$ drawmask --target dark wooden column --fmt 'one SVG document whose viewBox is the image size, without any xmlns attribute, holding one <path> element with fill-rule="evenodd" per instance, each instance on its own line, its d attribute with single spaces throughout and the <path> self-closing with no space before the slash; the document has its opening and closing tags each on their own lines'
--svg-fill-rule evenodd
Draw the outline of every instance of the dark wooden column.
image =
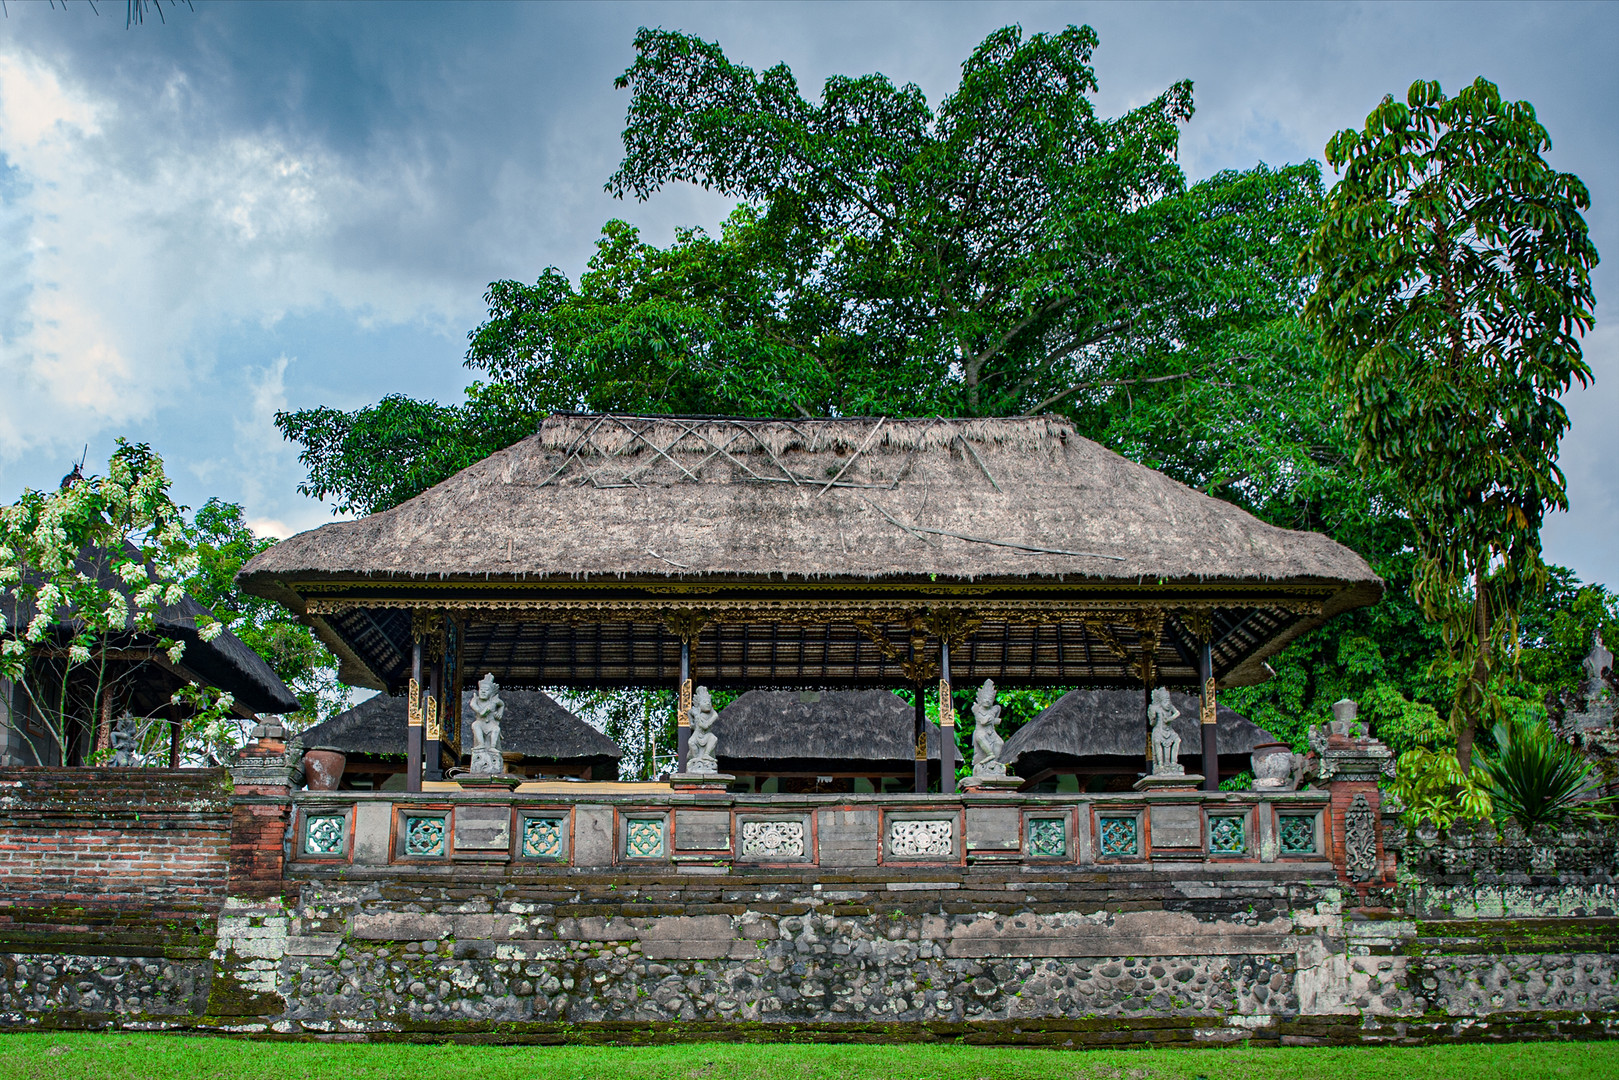
<svg viewBox="0 0 1619 1080">
<path fill-rule="evenodd" d="M 1214 791 L 1219 790 L 1220 774 L 1218 759 L 1216 690 L 1212 659 L 1212 643 L 1206 640 L 1201 643 L 1199 650 L 1199 672 L 1201 688 L 1200 717 L 1200 730 L 1202 738 L 1202 770 L 1204 774 L 1203 790 Z"/>
<path fill-rule="evenodd" d="M 947 636 L 940 637 L 939 708 L 941 739 L 941 793 L 954 793 L 956 789 L 955 764 L 955 715 L 952 692 L 950 665 L 950 649 Z"/>
<path fill-rule="evenodd" d="M 1143 721 L 1145 732 L 1145 773 L 1149 775 L 1153 772 L 1154 760 L 1152 741 L 1152 722 L 1150 713 L 1152 690 L 1149 680 L 1143 679 Z"/>
<path fill-rule="evenodd" d="M 172 704 L 167 708 L 170 739 L 168 768 L 177 769 L 180 765 L 182 740 L 182 729 L 181 706 Z"/>
<path fill-rule="evenodd" d="M 928 759 L 926 743 L 926 718 L 924 684 L 919 680 L 915 685 L 914 726 L 915 748 L 914 779 L 914 790 L 916 794 L 926 794 L 929 786 L 928 769 Z"/>
<path fill-rule="evenodd" d="M 682 635 L 681 642 L 679 676 L 679 687 L 677 697 L 677 759 L 675 772 L 686 773 L 690 733 L 690 711 L 692 707 L 693 687 L 690 672 L 690 636 Z"/>
<path fill-rule="evenodd" d="M 422 791 L 423 727 L 421 692 L 422 660 L 422 644 L 419 639 L 412 642 L 411 676 L 408 686 L 407 711 L 408 716 L 406 786 L 407 792 L 418 792 Z"/>
<path fill-rule="evenodd" d="M 437 660 L 428 665 L 424 710 L 423 781 L 442 781 L 444 777 L 442 765 L 443 728 L 439 709 L 442 660 Z"/>
</svg>

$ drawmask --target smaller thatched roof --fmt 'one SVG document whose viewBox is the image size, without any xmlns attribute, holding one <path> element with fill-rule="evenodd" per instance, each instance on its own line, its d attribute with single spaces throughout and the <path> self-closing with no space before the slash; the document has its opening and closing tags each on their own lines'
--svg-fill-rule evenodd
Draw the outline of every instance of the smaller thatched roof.
<svg viewBox="0 0 1619 1080">
<path fill-rule="evenodd" d="M 823 770 L 849 772 L 871 764 L 896 769 L 915 762 L 914 706 L 888 690 L 827 691 L 817 694 L 763 689 L 744 692 L 721 711 L 713 729 L 718 741 L 718 756 L 723 771 L 756 772 L 773 765 L 784 771 Z M 927 755 L 936 768 L 940 752 L 940 734 L 937 724 L 926 723 Z"/>
<path fill-rule="evenodd" d="M 178 603 L 164 607 L 154 617 L 156 635 L 185 643 L 181 660 L 175 667 L 216 688 L 231 693 L 238 704 L 257 713 L 286 713 L 299 709 L 300 702 L 267 662 L 231 632 L 223 629 L 211 642 L 201 639 L 197 618 L 213 616 L 211 610 L 187 594 Z M 106 548 L 87 548 L 75 562 L 75 567 L 102 588 L 123 598 L 131 622 L 135 611 L 131 587 L 114 572 L 111 554 Z M 19 629 L 30 624 L 37 608 L 30 598 L 11 593 L 0 597 L 0 612 L 8 628 Z M 116 647 L 155 648 L 155 636 L 128 630 L 109 643 Z M 57 631 L 62 638 L 74 634 L 70 608 L 58 611 Z M 139 560 L 139 550 L 126 543 L 125 557 Z"/>
<path fill-rule="evenodd" d="M 499 695 L 506 707 L 501 725 L 502 743 L 506 751 L 522 753 L 525 758 L 584 762 L 622 758 L 622 749 L 612 740 L 574 715 L 543 692 L 502 689 Z M 379 694 L 298 735 L 305 748 L 332 747 L 347 754 L 403 757 L 406 752 L 407 726 L 407 699 Z M 467 705 L 473 692 L 462 692 L 461 751 L 469 754 L 472 743 L 471 725 L 474 718 Z"/>
<path fill-rule="evenodd" d="M 1142 690 L 1136 689 L 1080 689 L 1068 692 L 1007 739 L 1000 758 L 1009 765 L 1024 761 L 1017 771 L 1023 775 L 1088 759 L 1115 758 L 1143 762 L 1145 757 L 1145 727 Z M 1217 705 L 1217 750 L 1221 756 L 1246 755 L 1260 744 L 1278 741 L 1276 737 L 1225 705 Z M 1182 738 L 1181 757 L 1201 756 L 1201 738 L 1198 696 L 1172 691 L 1171 701 L 1181 714 L 1171 725 Z"/>
</svg>

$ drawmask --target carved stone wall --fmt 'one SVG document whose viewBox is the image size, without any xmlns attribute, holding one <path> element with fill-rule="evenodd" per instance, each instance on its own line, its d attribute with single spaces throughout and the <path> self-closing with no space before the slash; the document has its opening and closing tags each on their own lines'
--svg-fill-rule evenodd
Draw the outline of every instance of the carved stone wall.
<svg viewBox="0 0 1619 1080">
<path fill-rule="evenodd" d="M 180 916 L 127 874 L 93 902 L 59 906 L 0 902 L 0 1028 L 162 1029 L 323 1037 L 610 1041 L 664 1036 L 926 1038 L 1051 1045 L 1416 1042 L 1461 1038 L 1619 1037 L 1619 919 L 1612 834 L 1517 838 L 1465 831 L 1413 837 L 1399 887 L 1358 888 L 1346 879 L 1350 865 L 1319 853 L 1357 840 L 1318 793 L 1278 802 L 1267 819 L 1252 798 L 1141 801 L 799 798 L 778 804 L 710 797 L 572 806 L 427 794 L 417 799 L 296 797 L 280 888 L 273 895 L 221 895 Z M 437 822 L 436 856 L 406 853 L 412 815 Z M 244 806 L 275 806 L 273 775 L 233 797 Z M 93 832 L 94 814 L 59 828 L 58 846 Z M 1129 852 L 1103 852 L 1104 825 L 1130 839 Z M 1379 860 L 1400 846 L 1379 818 Z M 41 858 L 0 849 L 0 868 Z M 225 880 L 223 842 L 216 840 L 213 878 Z"/>
</svg>

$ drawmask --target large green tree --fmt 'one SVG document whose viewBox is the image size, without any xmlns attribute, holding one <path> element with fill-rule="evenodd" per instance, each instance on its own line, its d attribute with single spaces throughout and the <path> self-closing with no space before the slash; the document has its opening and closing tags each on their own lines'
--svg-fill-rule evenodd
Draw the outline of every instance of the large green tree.
<svg viewBox="0 0 1619 1080">
<path fill-rule="evenodd" d="M 1095 114 L 1092 30 L 1072 27 L 1060 34 L 1024 36 L 1015 27 L 993 33 L 964 64 L 961 86 L 933 110 L 914 86 L 897 87 L 881 75 L 827 80 L 818 103 L 804 99 L 785 66 L 758 74 L 729 60 L 718 45 L 664 30 L 638 33 L 636 60 L 620 82 L 631 91 L 624 160 L 608 187 L 624 197 L 646 198 L 671 181 L 697 182 L 741 200 L 718 234 L 686 229 L 665 249 L 646 244 L 627 223 L 610 221 L 578 282 L 551 268 L 533 286 L 504 280 L 489 288 L 490 319 L 472 333 L 466 362 L 479 376 L 463 404 L 446 406 L 394 397 L 353 413 L 321 408 L 282 415 L 281 428 L 304 447 L 309 492 L 360 512 L 387 507 L 529 431 L 547 411 L 571 409 L 757 415 L 995 415 L 1060 410 L 1098 438 L 1112 430 L 1152 461 L 1178 464 L 1202 486 L 1248 487 L 1258 499 L 1301 489 L 1324 449 L 1318 417 L 1289 416 L 1281 455 L 1268 454 L 1271 376 L 1311 383 L 1296 356 L 1313 351 L 1293 316 L 1306 290 L 1292 263 L 1319 215 L 1322 193 L 1315 165 L 1231 172 L 1189 186 L 1175 161 L 1179 127 L 1192 115 L 1189 83 L 1115 120 Z M 1166 439 L 1150 414 L 1162 402 L 1181 431 Z"/>
<path fill-rule="evenodd" d="M 1598 260 L 1582 215 L 1590 199 L 1580 179 L 1554 169 L 1542 158 L 1551 141 L 1528 102 L 1508 102 L 1482 77 L 1451 98 L 1434 82 L 1414 82 L 1404 103 L 1386 97 L 1361 128 L 1341 131 L 1327 144 L 1327 159 L 1342 174 L 1305 258 L 1319 283 L 1306 308 L 1341 388 L 1361 463 L 1394 483 L 1412 523 L 1417 555 L 1414 594 L 1441 631 L 1458 675 L 1452 714 L 1460 766 L 1470 767 L 1474 733 L 1483 718 L 1500 713 L 1504 675 L 1515 655 L 1523 597 L 1545 583 L 1539 532 L 1547 511 L 1568 508 L 1564 480 L 1555 459 L 1569 419 L 1558 399 L 1573 383 L 1590 381 L 1579 340 L 1592 323 L 1591 269 Z"/>
</svg>

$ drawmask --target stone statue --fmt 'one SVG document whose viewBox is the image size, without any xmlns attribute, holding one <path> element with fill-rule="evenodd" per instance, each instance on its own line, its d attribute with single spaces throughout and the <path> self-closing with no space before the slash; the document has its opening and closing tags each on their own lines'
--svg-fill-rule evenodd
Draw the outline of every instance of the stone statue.
<svg viewBox="0 0 1619 1080">
<path fill-rule="evenodd" d="M 474 715 L 471 731 L 473 737 L 469 772 L 473 774 L 505 774 L 505 765 L 501 750 L 502 745 L 500 725 L 504 715 L 505 704 L 498 695 L 499 688 L 491 673 L 486 673 L 470 701 L 470 708 Z"/>
<path fill-rule="evenodd" d="M 1611 669 L 1614 658 L 1613 653 L 1605 647 L 1600 630 L 1593 632 L 1593 642 L 1591 651 L 1582 663 L 1586 678 L 1585 691 L 1588 698 L 1594 700 L 1600 697 L 1604 689 L 1602 675 L 1605 670 Z"/>
<path fill-rule="evenodd" d="M 1182 714 L 1171 702 L 1170 691 L 1165 687 L 1159 687 L 1153 690 L 1147 718 L 1152 722 L 1151 739 L 1153 758 L 1153 776 L 1185 776 L 1185 770 L 1178 760 L 1182 739 L 1170 724 Z"/>
<path fill-rule="evenodd" d="M 694 689 L 692 706 L 689 711 L 691 730 L 688 741 L 688 751 L 685 774 L 718 774 L 717 751 L 717 737 L 712 729 L 719 715 L 712 705 L 710 693 L 706 687 L 699 686 Z"/>
<path fill-rule="evenodd" d="M 138 727 L 136 719 L 127 712 L 112 724 L 109 734 L 111 747 L 114 753 L 110 763 L 113 767 L 137 767 L 136 750 Z"/>
<path fill-rule="evenodd" d="M 972 775 L 978 778 L 1006 778 L 1006 765 L 998 759 L 1005 741 L 997 733 L 997 725 L 1003 708 L 995 702 L 995 686 L 992 680 L 987 679 L 978 691 L 972 709 L 974 719 Z"/>
</svg>

